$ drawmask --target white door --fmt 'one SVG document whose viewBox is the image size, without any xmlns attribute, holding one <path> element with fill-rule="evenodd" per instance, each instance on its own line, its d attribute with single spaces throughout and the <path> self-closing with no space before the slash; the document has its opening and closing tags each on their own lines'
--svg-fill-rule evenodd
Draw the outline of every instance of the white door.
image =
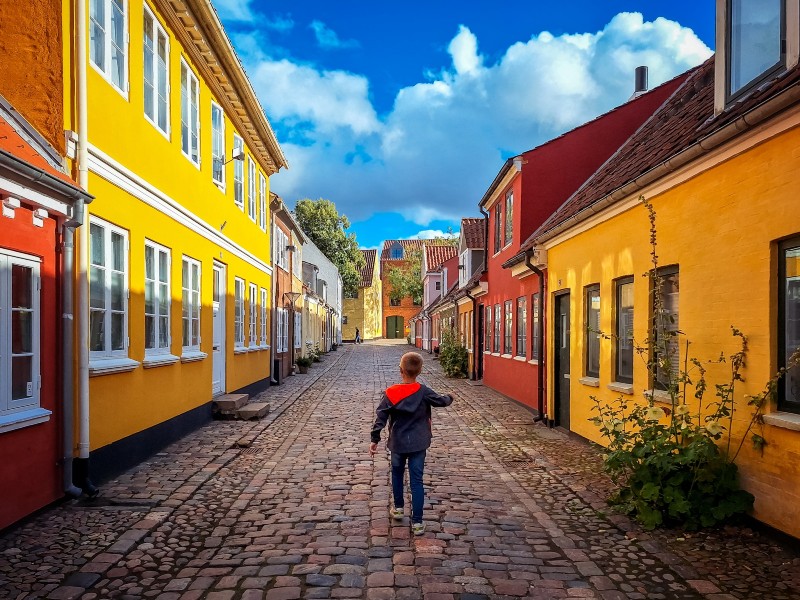
<svg viewBox="0 0 800 600">
<path fill-rule="evenodd" d="M 213 267 L 213 340 L 212 363 L 212 395 L 225 394 L 225 361 L 226 357 L 225 334 L 225 265 L 215 263 Z"/>
</svg>

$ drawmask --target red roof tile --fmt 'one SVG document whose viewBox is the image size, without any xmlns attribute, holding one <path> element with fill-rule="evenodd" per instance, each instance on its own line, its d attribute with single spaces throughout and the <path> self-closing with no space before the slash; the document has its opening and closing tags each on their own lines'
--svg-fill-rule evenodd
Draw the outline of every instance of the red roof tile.
<svg viewBox="0 0 800 600">
<path fill-rule="evenodd" d="M 485 226 L 483 218 L 463 218 L 461 221 L 461 237 L 464 241 L 468 249 L 484 249 L 485 245 Z"/>
<path fill-rule="evenodd" d="M 447 244 L 427 243 L 425 246 L 427 270 L 432 271 L 438 268 L 445 262 L 457 256 L 457 247 Z"/>
<path fill-rule="evenodd" d="M 375 261 L 377 254 L 377 250 L 374 249 L 370 250 L 366 250 L 362 249 L 361 252 L 365 259 L 365 266 L 360 269 L 361 279 L 360 287 L 371 287 L 373 283 Z"/>
</svg>

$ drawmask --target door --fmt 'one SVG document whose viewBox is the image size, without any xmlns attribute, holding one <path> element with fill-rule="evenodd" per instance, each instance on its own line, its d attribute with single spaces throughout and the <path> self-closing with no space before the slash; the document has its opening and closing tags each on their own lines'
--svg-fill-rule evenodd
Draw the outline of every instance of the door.
<svg viewBox="0 0 800 600">
<path fill-rule="evenodd" d="M 404 329 L 404 318 L 401 316 L 390 316 L 386 318 L 386 337 L 389 339 L 398 339 L 403 337 Z"/>
<path fill-rule="evenodd" d="M 225 274 L 226 270 L 223 264 L 213 263 L 213 300 L 212 304 L 213 316 L 213 338 L 212 361 L 212 395 L 216 396 L 225 393 L 225 363 L 226 359 L 225 328 Z"/>
<path fill-rule="evenodd" d="M 555 297 L 554 325 L 555 339 L 554 357 L 555 361 L 555 383 L 554 387 L 555 395 L 555 425 L 570 429 L 570 295 L 566 293 Z"/>
<path fill-rule="evenodd" d="M 472 337 L 477 337 L 473 344 L 473 356 L 476 361 L 476 376 L 477 380 L 482 380 L 483 376 L 484 360 L 485 326 L 484 316 L 485 314 L 484 305 L 479 305 L 477 315 L 477 325 Z"/>
</svg>

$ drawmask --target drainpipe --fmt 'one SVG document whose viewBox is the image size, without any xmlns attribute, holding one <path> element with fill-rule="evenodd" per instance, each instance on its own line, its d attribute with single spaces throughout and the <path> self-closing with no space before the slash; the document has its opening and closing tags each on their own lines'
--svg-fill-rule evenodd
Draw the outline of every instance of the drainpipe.
<svg viewBox="0 0 800 600">
<path fill-rule="evenodd" d="M 74 462 L 75 478 L 76 484 L 90 497 L 96 497 L 100 490 L 89 479 L 90 433 L 89 370 L 89 329 L 88 325 L 89 309 L 88 286 L 89 242 L 88 212 L 84 203 L 82 221 L 85 225 L 79 229 L 79 239 L 77 283 L 77 315 L 76 319 L 78 358 L 78 459 Z M 77 0 L 77 39 L 76 60 L 78 140 L 77 150 L 78 166 L 78 185 L 88 191 L 88 113 L 87 72 L 87 23 L 86 0 Z"/>
<path fill-rule="evenodd" d="M 540 299 L 538 313 L 537 315 L 540 329 L 538 343 L 539 367 L 538 372 L 537 405 L 539 414 L 534 419 L 534 423 L 545 420 L 544 403 L 544 377 L 546 362 L 544 352 L 544 325 L 543 314 L 546 283 L 543 271 L 532 264 L 531 259 L 534 253 L 532 248 L 525 251 L 525 265 L 536 274 L 539 280 Z"/>
<path fill-rule="evenodd" d="M 472 302 L 473 311 L 472 324 L 472 345 L 473 349 L 472 374 L 471 380 L 476 381 L 477 379 L 477 354 L 478 350 L 476 342 L 477 303 L 477 299 L 470 294 L 468 290 L 465 290 L 465 294 Z"/>
</svg>

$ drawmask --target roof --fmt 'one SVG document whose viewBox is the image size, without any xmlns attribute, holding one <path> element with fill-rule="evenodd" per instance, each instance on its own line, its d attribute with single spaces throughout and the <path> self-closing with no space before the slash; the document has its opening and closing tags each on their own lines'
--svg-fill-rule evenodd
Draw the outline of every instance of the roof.
<svg viewBox="0 0 800 600">
<path fill-rule="evenodd" d="M 361 279 L 360 288 L 372 287 L 373 281 L 375 261 L 377 254 L 377 249 L 366 250 L 362 249 L 361 252 L 365 260 L 365 266 L 360 269 Z"/>
<path fill-rule="evenodd" d="M 429 243 L 425 245 L 426 260 L 426 264 L 428 271 L 433 271 L 439 268 L 446 261 L 456 257 L 458 253 L 457 248 L 449 244 Z"/>
<path fill-rule="evenodd" d="M 463 241 L 468 249 L 485 249 L 485 226 L 483 218 L 462 218 L 461 223 L 461 237 Z"/>
<path fill-rule="evenodd" d="M 16 127 L 0 112 L 0 151 L 7 153 L 28 164 L 70 185 L 75 188 L 79 189 L 75 182 L 63 172 L 53 167 L 35 147 L 24 139 Z"/>
<path fill-rule="evenodd" d="M 423 248 L 424 240 L 415 239 L 415 240 L 404 239 L 406 240 L 386 240 L 383 245 L 381 256 L 381 261 L 388 260 L 399 260 L 397 259 L 391 259 L 390 254 L 391 248 L 396 244 L 400 244 L 404 251 L 404 255 L 409 250 Z"/>
</svg>

